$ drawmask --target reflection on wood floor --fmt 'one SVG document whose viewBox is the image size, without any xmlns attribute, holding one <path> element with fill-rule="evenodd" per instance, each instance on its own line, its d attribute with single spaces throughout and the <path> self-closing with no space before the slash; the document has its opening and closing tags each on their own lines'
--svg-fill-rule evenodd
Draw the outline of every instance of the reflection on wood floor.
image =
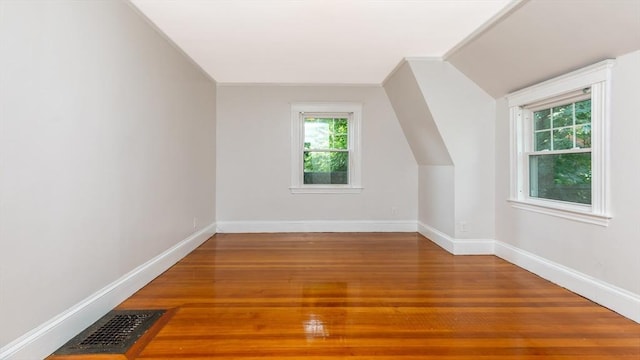
<svg viewBox="0 0 640 360">
<path fill-rule="evenodd" d="M 640 325 L 494 256 L 452 256 L 420 235 L 413 233 L 303 233 L 299 234 L 217 234 L 199 248 L 122 304 L 120 309 L 175 308 L 175 314 L 139 354 L 140 359 L 397 359 L 633 359 L 640 360 Z"/>
</svg>

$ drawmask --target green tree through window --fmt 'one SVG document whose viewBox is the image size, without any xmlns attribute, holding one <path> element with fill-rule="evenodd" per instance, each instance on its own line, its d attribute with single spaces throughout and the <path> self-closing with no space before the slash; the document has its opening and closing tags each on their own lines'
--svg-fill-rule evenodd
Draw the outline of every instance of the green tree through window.
<svg viewBox="0 0 640 360">
<path fill-rule="evenodd" d="M 349 160 L 349 150 L 348 146 L 349 142 L 348 125 L 349 119 L 346 117 L 330 117 L 314 116 L 304 116 L 304 152 L 303 156 L 304 184 L 348 184 Z"/>
<path fill-rule="evenodd" d="M 534 144 L 534 151 L 530 156 L 530 196 L 541 198 L 585 204 L 591 204 L 591 184 L 592 180 L 591 165 L 591 98 L 580 101 L 540 110 L 533 112 Z"/>
</svg>

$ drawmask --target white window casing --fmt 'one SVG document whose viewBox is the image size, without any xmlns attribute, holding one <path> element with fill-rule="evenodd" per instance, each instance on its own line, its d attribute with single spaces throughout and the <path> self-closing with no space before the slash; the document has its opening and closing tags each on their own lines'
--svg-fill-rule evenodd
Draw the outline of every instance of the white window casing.
<svg viewBox="0 0 640 360">
<path fill-rule="evenodd" d="M 355 103 L 338 102 L 334 103 L 291 103 L 291 185 L 289 189 L 292 194 L 331 194 L 358 193 L 362 192 L 361 179 L 361 139 L 362 103 Z M 303 178 L 304 174 L 303 156 L 304 148 L 304 121 L 303 117 L 304 113 L 324 114 L 333 116 L 341 114 L 349 114 L 348 129 L 348 150 L 349 154 L 348 177 L 348 184 L 304 184 Z"/>
<path fill-rule="evenodd" d="M 526 210 L 593 224 L 607 226 L 611 216 L 608 202 L 609 196 L 609 128 L 611 71 L 615 64 L 615 60 L 606 60 L 530 87 L 512 93 L 506 96 L 510 110 L 510 195 L 509 200 L 513 207 Z M 589 92 L 591 101 L 591 150 L 578 149 L 563 152 L 591 152 L 591 204 L 589 205 L 530 197 L 529 171 L 529 155 L 532 151 L 533 135 L 532 118 L 533 110 L 552 107 L 559 104 L 573 102 L 584 98 Z"/>
</svg>

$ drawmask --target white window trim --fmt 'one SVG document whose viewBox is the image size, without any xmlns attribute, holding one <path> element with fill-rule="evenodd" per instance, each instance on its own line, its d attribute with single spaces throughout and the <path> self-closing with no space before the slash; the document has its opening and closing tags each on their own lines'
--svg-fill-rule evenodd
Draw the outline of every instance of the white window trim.
<svg viewBox="0 0 640 360">
<path fill-rule="evenodd" d="M 361 183 L 361 129 L 362 103 L 351 103 L 340 102 L 336 103 L 291 103 L 291 185 L 289 189 L 292 194 L 343 194 L 348 193 L 352 194 L 359 193 L 363 190 Z M 349 135 L 348 139 L 349 147 L 349 184 L 303 184 L 303 162 L 302 155 L 304 147 L 304 128 L 301 116 L 304 113 L 353 113 L 349 123 Z"/>
<path fill-rule="evenodd" d="M 507 95 L 508 105 L 510 109 L 510 203 L 516 208 L 602 226 L 607 226 L 611 217 L 609 210 L 609 126 L 611 70 L 615 64 L 615 60 L 606 60 Z M 532 140 L 528 138 L 530 121 L 527 117 L 531 112 L 528 108 L 586 88 L 590 88 L 592 103 L 592 140 L 591 146 L 592 168 L 592 205 L 584 205 L 529 197 L 529 187 L 527 146 Z"/>
</svg>

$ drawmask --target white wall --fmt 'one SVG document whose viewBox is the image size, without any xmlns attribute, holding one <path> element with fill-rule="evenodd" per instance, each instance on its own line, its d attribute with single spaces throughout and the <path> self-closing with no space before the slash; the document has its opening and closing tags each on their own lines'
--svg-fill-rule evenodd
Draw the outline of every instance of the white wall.
<svg viewBox="0 0 640 360">
<path fill-rule="evenodd" d="M 455 235 L 454 169 L 451 157 L 421 89 L 411 66 L 408 61 L 403 61 L 387 78 L 384 83 L 384 89 L 391 103 L 408 143 L 419 166 L 418 179 L 418 221 L 420 225 L 425 225 L 450 237 Z"/>
<path fill-rule="evenodd" d="M 407 59 L 385 81 L 384 86 L 419 165 L 419 211 L 418 218 L 421 232 L 449 250 L 457 252 L 452 243 L 455 239 L 480 240 L 477 244 L 470 244 L 474 252 L 491 252 L 491 242 L 494 237 L 494 134 L 495 100 L 450 64 L 437 59 Z"/>
<path fill-rule="evenodd" d="M 596 279 L 640 295 L 640 240 L 640 226 L 638 206 L 640 199 L 638 184 L 640 177 L 640 168 L 637 163 L 638 137 L 640 133 L 637 106 L 640 95 L 640 50 L 618 58 L 613 72 L 611 102 L 611 148 L 610 152 L 611 198 L 612 219 L 608 227 L 582 223 L 512 208 L 506 201 L 509 195 L 509 124 L 508 107 L 504 98 L 498 102 L 496 132 L 496 239 Z"/>
<path fill-rule="evenodd" d="M 298 221 L 408 221 L 415 223 L 417 216 L 417 166 L 389 102 L 382 87 L 370 86 L 268 86 L 264 85 L 246 86 L 218 85 L 217 142 L 217 219 L 220 231 L 230 231 L 225 222 Z M 363 102 L 362 135 L 362 193 L 333 195 L 323 194 L 291 194 L 289 190 L 290 182 L 291 152 L 290 106 L 291 102 Z M 397 208 L 397 214 L 392 214 L 391 207 Z"/>
<path fill-rule="evenodd" d="M 215 84 L 161 36 L 123 1 L 0 1 L 0 348 L 74 305 L 215 220 Z M 193 217 L 198 217 L 197 230 L 193 226 Z"/>
<path fill-rule="evenodd" d="M 455 180 L 454 176 L 455 170 L 454 166 L 448 165 L 435 166 L 421 165 L 419 168 L 419 212 L 418 221 L 451 237 L 455 237 Z"/>
<path fill-rule="evenodd" d="M 443 140 L 454 163 L 455 239 L 494 239 L 494 195 L 493 191 L 494 181 L 494 134 L 495 100 L 449 63 L 437 60 L 408 60 Z"/>
<path fill-rule="evenodd" d="M 452 160 L 428 105 L 409 62 L 403 61 L 385 81 L 383 86 L 404 133 L 406 139 L 413 153 L 414 157 L 419 165 L 452 165 Z"/>
</svg>

